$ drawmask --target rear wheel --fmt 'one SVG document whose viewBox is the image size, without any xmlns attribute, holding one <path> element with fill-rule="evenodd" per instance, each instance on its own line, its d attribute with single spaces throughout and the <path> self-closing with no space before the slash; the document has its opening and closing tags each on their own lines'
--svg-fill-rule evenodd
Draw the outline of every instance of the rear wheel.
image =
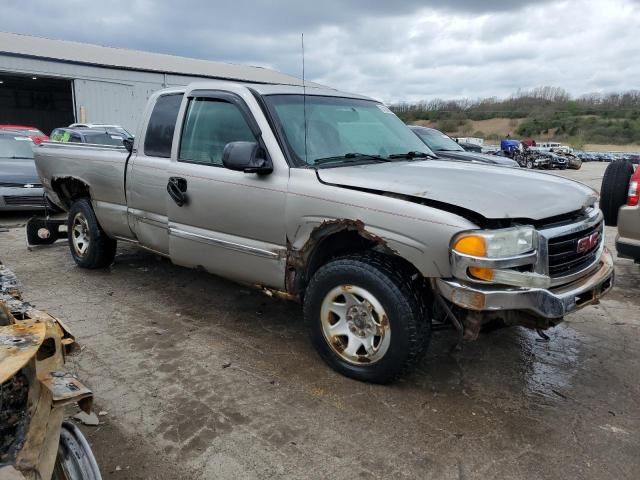
<svg viewBox="0 0 640 480">
<path fill-rule="evenodd" d="M 526 168 L 531 169 L 535 168 L 534 167 L 534 161 L 532 159 L 528 159 L 526 163 Z"/>
<path fill-rule="evenodd" d="M 421 289 L 406 271 L 389 257 L 369 254 L 345 257 L 334 260 L 319 269 L 312 278 L 306 290 L 304 305 L 305 318 L 313 345 L 326 363 L 341 374 L 363 381 L 375 383 L 389 383 L 399 376 L 418 359 L 428 346 L 431 328 Z"/>
<path fill-rule="evenodd" d="M 109 238 L 99 224 L 89 200 L 85 198 L 81 198 L 73 203 L 69 211 L 68 220 L 68 238 L 71 254 L 77 265 L 83 268 L 94 269 L 107 267 L 113 262 L 116 250 L 116 240 Z"/>
<path fill-rule="evenodd" d="M 605 171 L 601 186 L 600 197 L 600 207 L 603 212 L 606 225 L 611 226 L 617 226 L 619 208 L 626 203 L 630 179 L 634 171 L 633 165 L 627 161 L 614 161 L 609 164 Z"/>
</svg>

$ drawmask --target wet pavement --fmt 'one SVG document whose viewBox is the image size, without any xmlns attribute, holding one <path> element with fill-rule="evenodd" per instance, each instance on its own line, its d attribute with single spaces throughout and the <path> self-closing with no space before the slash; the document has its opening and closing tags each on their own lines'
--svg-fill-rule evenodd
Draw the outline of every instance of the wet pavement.
<svg viewBox="0 0 640 480">
<path fill-rule="evenodd" d="M 27 252 L 22 229 L 10 227 L 0 233 L 0 257 L 22 280 L 25 299 L 67 322 L 85 349 L 70 361 L 79 377 L 95 391 L 97 410 L 107 411 L 98 427 L 85 427 L 106 479 L 346 478 L 521 479 L 527 478 L 636 479 L 640 466 L 640 265 L 616 258 L 617 287 L 600 303 L 567 317 L 566 322 L 548 332 L 552 340 L 544 343 L 535 333 L 518 327 L 485 334 L 455 355 L 448 352 L 455 339 L 452 332 L 436 332 L 427 358 L 409 375 L 391 386 L 371 386 L 339 376 L 321 362 L 306 339 L 301 308 L 206 274 L 181 268 L 131 246 L 120 245 L 114 266 L 102 272 L 77 269 L 64 242 Z M 598 188 L 605 165 L 588 163 L 580 171 L 563 173 Z M 607 228 L 607 243 L 612 246 L 615 229 Z"/>
</svg>

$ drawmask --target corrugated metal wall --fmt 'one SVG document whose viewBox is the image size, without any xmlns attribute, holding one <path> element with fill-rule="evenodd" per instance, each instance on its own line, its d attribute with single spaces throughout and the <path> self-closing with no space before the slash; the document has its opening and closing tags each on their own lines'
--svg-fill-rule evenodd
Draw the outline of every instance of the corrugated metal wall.
<svg viewBox="0 0 640 480">
<path fill-rule="evenodd" d="M 65 78 L 74 80 L 74 89 L 76 121 L 80 121 L 80 110 L 84 110 L 86 122 L 119 124 L 135 133 L 147 100 L 153 92 L 166 86 L 186 85 L 199 79 L 195 77 L 174 75 L 165 75 L 161 73 L 143 72 L 79 65 L 57 61 L 51 61 L 0 54 L 0 72 Z"/>
</svg>

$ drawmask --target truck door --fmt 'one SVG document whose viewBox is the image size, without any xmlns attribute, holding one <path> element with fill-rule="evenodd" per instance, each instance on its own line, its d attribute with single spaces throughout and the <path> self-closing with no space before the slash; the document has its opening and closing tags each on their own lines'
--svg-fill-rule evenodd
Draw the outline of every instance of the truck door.
<svg viewBox="0 0 640 480">
<path fill-rule="evenodd" d="M 200 93 L 196 92 L 187 99 L 181 133 L 174 148 L 167 181 L 172 182 L 184 193 L 186 202 L 177 202 L 167 193 L 166 200 L 168 205 L 170 256 L 174 263 L 190 267 L 201 267 L 209 272 L 241 282 L 283 289 L 285 281 L 285 207 L 288 169 L 276 164 L 272 173 L 262 175 L 229 170 L 222 165 L 222 154 L 227 143 L 235 141 L 251 141 L 263 144 L 259 128 L 246 103 L 237 95 L 227 92 L 208 91 Z"/>
<path fill-rule="evenodd" d="M 146 131 L 142 133 L 143 137 L 138 140 L 130 161 L 126 179 L 127 199 L 127 209 L 130 227 L 139 243 L 143 246 L 164 255 L 169 253 L 168 221 L 166 195 L 167 172 L 169 168 L 173 136 L 183 94 L 181 92 L 161 95 L 157 99 L 151 112 L 147 112 L 148 118 Z"/>
</svg>

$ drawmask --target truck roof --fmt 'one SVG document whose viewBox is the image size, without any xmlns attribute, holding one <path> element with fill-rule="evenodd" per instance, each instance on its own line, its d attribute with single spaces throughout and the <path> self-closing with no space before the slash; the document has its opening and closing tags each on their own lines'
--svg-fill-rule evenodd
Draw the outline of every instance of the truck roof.
<svg viewBox="0 0 640 480">
<path fill-rule="evenodd" d="M 360 99 L 365 100 L 378 101 L 370 97 L 346 92 L 326 87 L 308 86 L 304 88 L 301 86 L 297 86 L 274 84 L 262 84 L 238 82 L 231 82 L 223 80 L 212 80 L 210 81 L 201 81 L 192 83 L 185 87 L 172 87 L 161 90 L 157 93 L 161 94 L 174 93 L 183 93 L 198 90 L 218 89 L 227 86 L 240 86 L 252 89 L 261 95 L 273 95 L 284 94 L 282 95 L 302 94 L 318 96 L 328 96 Z"/>
</svg>

